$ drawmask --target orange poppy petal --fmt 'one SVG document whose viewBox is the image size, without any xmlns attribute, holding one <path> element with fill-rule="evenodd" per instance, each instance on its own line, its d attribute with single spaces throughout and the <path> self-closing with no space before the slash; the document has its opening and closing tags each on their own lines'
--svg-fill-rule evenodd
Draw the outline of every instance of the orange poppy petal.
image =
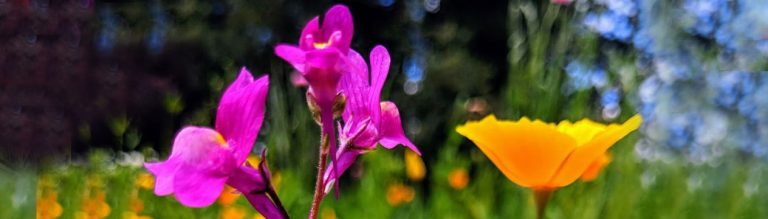
<svg viewBox="0 0 768 219">
<path fill-rule="evenodd" d="M 531 187 L 538 187 L 545 186 L 554 175 L 564 160 L 576 147 L 576 141 L 568 135 L 557 131 L 555 126 L 538 121 L 531 121 L 525 118 L 516 122 L 498 121 L 492 115 L 479 122 L 469 122 L 465 125 L 457 128 L 458 132 L 467 137 L 475 143 L 510 180 L 522 186 Z"/>
<path fill-rule="evenodd" d="M 607 152 L 592 162 L 580 177 L 581 180 L 586 182 L 595 180 L 599 175 L 601 171 L 606 165 L 610 163 L 611 159 L 610 153 L 609 155 Z"/>
<path fill-rule="evenodd" d="M 501 143 L 494 140 L 501 138 L 495 124 L 496 119 L 494 115 L 490 115 L 478 122 L 469 122 L 463 126 L 459 126 L 455 129 L 458 133 L 468 138 L 478 146 L 478 147 L 491 161 L 508 179 L 517 184 L 524 187 L 529 187 L 531 183 L 529 183 L 515 173 L 506 168 L 502 158 L 497 156 L 495 152 L 489 149 L 491 145 Z M 489 145 L 486 147 L 482 147 L 479 145 Z"/>
<path fill-rule="evenodd" d="M 557 126 L 558 131 L 569 135 L 577 141 L 577 145 L 582 146 L 594 138 L 598 134 L 602 132 L 606 129 L 606 125 L 595 122 L 588 119 L 583 119 L 575 123 L 572 123 L 568 121 L 564 121 L 560 122 Z"/>
<path fill-rule="evenodd" d="M 550 183 L 551 186 L 559 187 L 567 185 L 571 183 L 584 173 L 587 168 L 593 161 L 606 152 L 606 150 L 612 146 L 618 141 L 639 127 L 642 122 L 642 119 L 640 115 L 635 115 L 621 125 L 617 125 L 613 124 L 606 127 L 604 131 L 594 136 L 590 141 L 579 147 L 566 159 L 557 175 L 555 175 Z"/>
</svg>

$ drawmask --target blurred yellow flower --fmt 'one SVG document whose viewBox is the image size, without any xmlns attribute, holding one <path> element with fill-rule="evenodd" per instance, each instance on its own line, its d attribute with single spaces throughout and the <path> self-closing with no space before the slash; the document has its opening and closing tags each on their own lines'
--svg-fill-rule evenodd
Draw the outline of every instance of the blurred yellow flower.
<svg viewBox="0 0 768 219">
<path fill-rule="evenodd" d="M 556 125 L 536 120 L 532 121 L 525 117 L 517 121 L 498 121 L 495 116 L 491 115 L 479 121 L 468 122 L 456 128 L 457 132 L 473 141 L 477 146 L 508 179 L 521 186 L 533 189 L 540 218 L 551 192 L 556 189 L 570 184 L 584 174 L 596 160 L 602 159 L 608 149 L 621 139 L 639 127 L 642 122 L 641 115 L 635 115 L 621 125 L 615 124 L 606 125 L 584 119 L 574 123 L 563 121 Z"/>
<path fill-rule="evenodd" d="M 409 179 L 413 181 L 420 181 L 424 179 L 426 172 L 425 164 L 420 156 L 414 152 L 410 150 L 405 150 L 405 160 L 406 174 Z"/>
<path fill-rule="evenodd" d="M 321 212 L 321 217 L 319 218 L 326 219 L 336 219 L 336 214 L 333 208 L 324 208 Z"/>
<path fill-rule="evenodd" d="M 275 191 L 279 191 L 279 189 L 281 185 L 282 179 L 282 175 L 280 171 L 276 170 L 273 170 L 271 174 L 271 182 L 275 190 Z"/>
<path fill-rule="evenodd" d="M 225 186 L 225 187 L 218 199 L 218 203 L 222 206 L 227 206 L 231 205 L 240 197 L 240 193 L 236 190 L 233 188 L 229 186 Z"/>
<path fill-rule="evenodd" d="M 223 206 L 220 212 L 220 218 L 223 219 L 244 219 L 246 216 L 246 210 L 238 206 Z"/>
<path fill-rule="evenodd" d="M 399 206 L 400 204 L 407 203 L 411 202 L 415 197 L 415 193 L 414 189 L 406 185 L 398 183 L 394 183 L 389 185 L 387 192 L 386 198 L 388 203 L 392 206 Z"/>
<path fill-rule="evenodd" d="M 448 178 L 448 182 L 450 186 L 454 189 L 459 190 L 463 189 L 468 185 L 469 181 L 469 176 L 467 172 L 464 168 L 456 168 L 449 173 Z"/>
<path fill-rule="evenodd" d="M 152 175 L 145 172 L 140 172 L 137 176 L 135 184 L 140 188 L 148 190 L 152 190 L 154 187 L 154 178 Z"/>
<path fill-rule="evenodd" d="M 127 212 L 123 212 L 123 219 L 152 219 L 151 217 L 147 216 L 139 215 L 138 213 L 130 211 L 125 211 Z"/>
<path fill-rule="evenodd" d="M 259 213 L 257 212 L 258 213 L 254 214 L 253 219 L 265 219 L 265 217 Z"/>
<path fill-rule="evenodd" d="M 584 172 L 581 176 L 581 180 L 587 182 L 591 181 L 597 178 L 601 170 L 607 165 L 611 162 L 611 158 L 610 154 L 606 153 L 594 160 Z"/>
<path fill-rule="evenodd" d="M 63 210 L 61 205 L 57 202 L 57 192 L 53 191 L 49 191 L 44 196 L 40 196 L 40 191 L 38 194 L 36 206 L 36 218 L 41 219 L 52 219 L 57 218 L 62 215 Z"/>
<path fill-rule="evenodd" d="M 109 205 L 105 201 L 106 196 L 105 192 L 101 191 L 96 191 L 95 194 L 85 195 L 83 198 L 81 205 L 81 212 L 76 213 L 76 218 L 81 219 L 99 219 L 107 217 L 110 213 L 111 210 Z"/>
</svg>

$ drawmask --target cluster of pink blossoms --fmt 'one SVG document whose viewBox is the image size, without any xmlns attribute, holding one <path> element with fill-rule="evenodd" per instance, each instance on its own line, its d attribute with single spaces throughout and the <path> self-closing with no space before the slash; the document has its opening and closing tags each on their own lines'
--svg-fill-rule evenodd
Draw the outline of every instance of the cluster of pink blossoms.
<svg viewBox="0 0 768 219">
<path fill-rule="evenodd" d="M 316 116 L 321 126 L 323 142 L 320 147 L 321 159 L 315 198 L 318 205 L 339 178 L 354 162 L 359 155 L 372 150 L 379 144 L 388 149 L 402 145 L 420 154 L 417 148 L 404 134 L 398 109 L 391 101 L 381 101 L 381 91 L 389 71 L 390 57 L 385 47 L 377 45 L 370 53 L 370 69 L 363 56 L 350 48 L 353 34 L 352 17 L 347 7 L 338 4 L 326 12 L 321 25 L 319 16 L 310 20 L 304 28 L 297 46 L 278 45 L 274 52 L 293 66 L 308 83 L 307 97 L 310 108 Z M 174 195 L 183 205 L 191 207 L 203 207 L 211 205 L 221 193 L 226 185 L 232 186 L 244 195 L 256 210 L 268 218 L 288 218 L 270 182 L 270 174 L 266 164 L 266 151 L 262 151 L 262 160 L 255 166 L 246 161 L 252 149 L 264 118 L 264 109 L 268 86 L 268 75 L 255 80 L 244 67 L 238 77 L 225 91 L 217 111 L 215 129 L 191 126 L 183 128 L 175 138 L 170 157 L 165 161 L 145 164 L 146 168 L 157 177 L 155 191 L 157 195 Z M 324 169 L 326 156 L 331 158 L 330 165 Z M 316 216 L 316 207 L 314 202 L 310 217 Z M 338 140 L 336 124 L 339 128 Z M 338 123 L 336 117 L 342 117 Z"/>
</svg>

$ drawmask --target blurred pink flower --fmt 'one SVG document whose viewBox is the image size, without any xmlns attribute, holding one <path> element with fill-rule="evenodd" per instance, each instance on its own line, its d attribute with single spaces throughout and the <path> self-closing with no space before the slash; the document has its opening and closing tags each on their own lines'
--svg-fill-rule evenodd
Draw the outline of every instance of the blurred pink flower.
<svg viewBox="0 0 768 219">
<path fill-rule="evenodd" d="M 359 70 L 347 74 L 342 77 L 339 87 L 347 97 L 346 108 L 342 115 L 344 123 L 343 128 L 340 128 L 340 139 L 342 147 L 336 154 L 338 164 L 331 167 L 339 168 L 337 172 L 339 176 L 353 164 L 357 156 L 368 151 L 375 149 L 377 144 L 381 144 L 384 148 L 391 149 L 398 145 L 402 145 L 421 155 L 416 147 L 404 134 L 398 109 L 395 104 L 389 101 L 380 102 L 381 92 L 390 67 L 390 57 L 386 48 L 382 46 L 375 46 L 370 55 L 371 70 L 369 75 L 367 64 L 360 54 L 350 51 L 350 62 L 356 65 Z M 338 177 L 332 177 L 333 169 L 328 169 L 325 173 L 324 178 L 325 192 L 328 193 L 332 183 L 337 181 Z"/>
</svg>

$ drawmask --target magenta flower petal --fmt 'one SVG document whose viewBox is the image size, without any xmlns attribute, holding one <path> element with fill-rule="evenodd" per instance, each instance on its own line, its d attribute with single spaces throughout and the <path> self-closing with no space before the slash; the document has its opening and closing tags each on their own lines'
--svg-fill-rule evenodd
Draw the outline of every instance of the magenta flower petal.
<svg viewBox="0 0 768 219">
<path fill-rule="evenodd" d="M 220 134 L 213 129 L 198 127 L 184 127 L 177 135 L 174 141 L 171 155 L 168 160 L 157 163 L 149 163 L 144 165 L 157 177 L 155 193 L 161 195 L 175 194 L 177 199 L 186 206 L 193 207 L 203 207 L 211 204 L 221 192 L 225 181 L 237 165 L 233 156 L 232 150 Z"/>
<path fill-rule="evenodd" d="M 385 101 L 381 103 L 381 110 L 382 114 L 381 116 L 382 122 L 380 131 L 382 136 L 381 140 L 379 142 L 382 146 L 386 148 L 391 149 L 399 144 L 403 145 L 407 147 L 418 154 L 421 155 L 420 151 L 416 147 L 405 135 L 403 130 L 399 113 L 397 106 L 393 103 L 389 101 Z"/>
<path fill-rule="evenodd" d="M 347 60 L 351 69 L 348 69 L 348 72 L 344 75 L 350 75 L 350 79 L 353 79 L 351 84 L 347 85 L 350 87 L 361 86 L 369 86 L 369 77 L 368 66 L 365 60 L 359 53 L 355 51 L 350 49 L 350 50 L 347 56 Z"/>
<path fill-rule="evenodd" d="M 270 172 L 266 164 L 266 150 L 262 151 L 261 161 L 258 165 L 258 169 L 254 168 L 248 163 L 236 169 L 226 183 L 240 191 L 257 211 L 267 218 L 285 218 L 281 211 L 269 196 L 269 191 L 274 191 L 271 185 Z"/>
<path fill-rule="evenodd" d="M 276 47 L 275 50 L 276 55 L 288 62 L 299 72 L 305 72 L 305 52 L 299 48 L 294 46 L 281 44 Z"/>
<path fill-rule="evenodd" d="M 338 43 L 335 45 L 342 53 L 346 53 L 349 49 L 352 40 L 354 28 L 353 25 L 353 20 L 351 14 L 349 10 L 346 6 L 342 5 L 336 5 L 329 9 L 326 13 L 323 22 L 322 26 L 323 34 L 322 39 L 330 41 L 336 39 L 331 39 L 335 32 L 340 32 L 341 36 L 335 43 Z"/>
<path fill-rule="evenodd" d="M 154 193 L 159 196 L 169 195 L 173 193 L 173 182 L 175 174 L 179 167 L 178 163 L 173 160 L 169 160 L 164 162 L 150 163 L 145 163 L 144 165 L 152 174 L 156 176 L 156 184 L 154 187 Z"/>
<path fill-rule="evenodd" d="M 246 68 L 242 68 L 239 76 L 225 91 L 222 97 L 218 108 L 215 127 L 219 131 L 234 150 L 234 156 L 239 164 L 245 161 L 253 146 L 261 127 L 264 117 L 264 110 L 269 81 L 266 75 L 254 81 L 252 75 Z"/>
<path fill-rule="evenodd" d="M 273 204 L 271 199 L 267 195 L 263 193 L 256 194 L 243 194 L 246 198 L 256 210 L 266 218 L 273 219 L 281 219 L 286 218 L 281 213 L 280 209 Z"/>
<path fill-rule="evenodd" d="M 350 150 L 345 150 L 339 157 L 337 160 L 338 164 L 332 166 L 325 171 L 323 179 L 323 185 L 325 189 L 324 193 L 327 194 L 329 193 L 332 187 L 330 186 L 333 184 L 339 179 L 333 176 L 334 170 L 331 168 L 338 168 L 336 172 L 340 175 L 343 173 L 353 165 L 356 159 L 360 155 L 360 151 Z"/>
<path fill-rule="evenodd" d="M 208 206 L 214 203 L 223 190 L 228 177 L 227 175 L 219 175 L 213 174 L 193 168 L 189 168 L 181 167 L 177 172 L 177 176 L 174 180 L 175 197 L 179 200 L 180 203 L 188 207 L 200 208 Z"/>
<path fill-rule="evenodd" d="M 386 48 L 380 45 L 378 45 L 372 50 L 370 55 L 371 69 L 371 88 L 369 98 L 369 106 L 372 119 L 374 124 L 380 124 L 380 108 L 379 104 L 381 95 L 381 92 L 388 74 L 391 60 L 388 52 Z"/>
<path fill-rule="evenodd" d="M 299 40 L 299 47 L 303 50 L 310 50 L 314 49 L 315 40 L 321 40 L 319 39 L 315 39 L 314 36 L 320 36 L 319 17 L 316 16 L 308 22 L 302 31 L 301 36 Z"/>
</svg>

